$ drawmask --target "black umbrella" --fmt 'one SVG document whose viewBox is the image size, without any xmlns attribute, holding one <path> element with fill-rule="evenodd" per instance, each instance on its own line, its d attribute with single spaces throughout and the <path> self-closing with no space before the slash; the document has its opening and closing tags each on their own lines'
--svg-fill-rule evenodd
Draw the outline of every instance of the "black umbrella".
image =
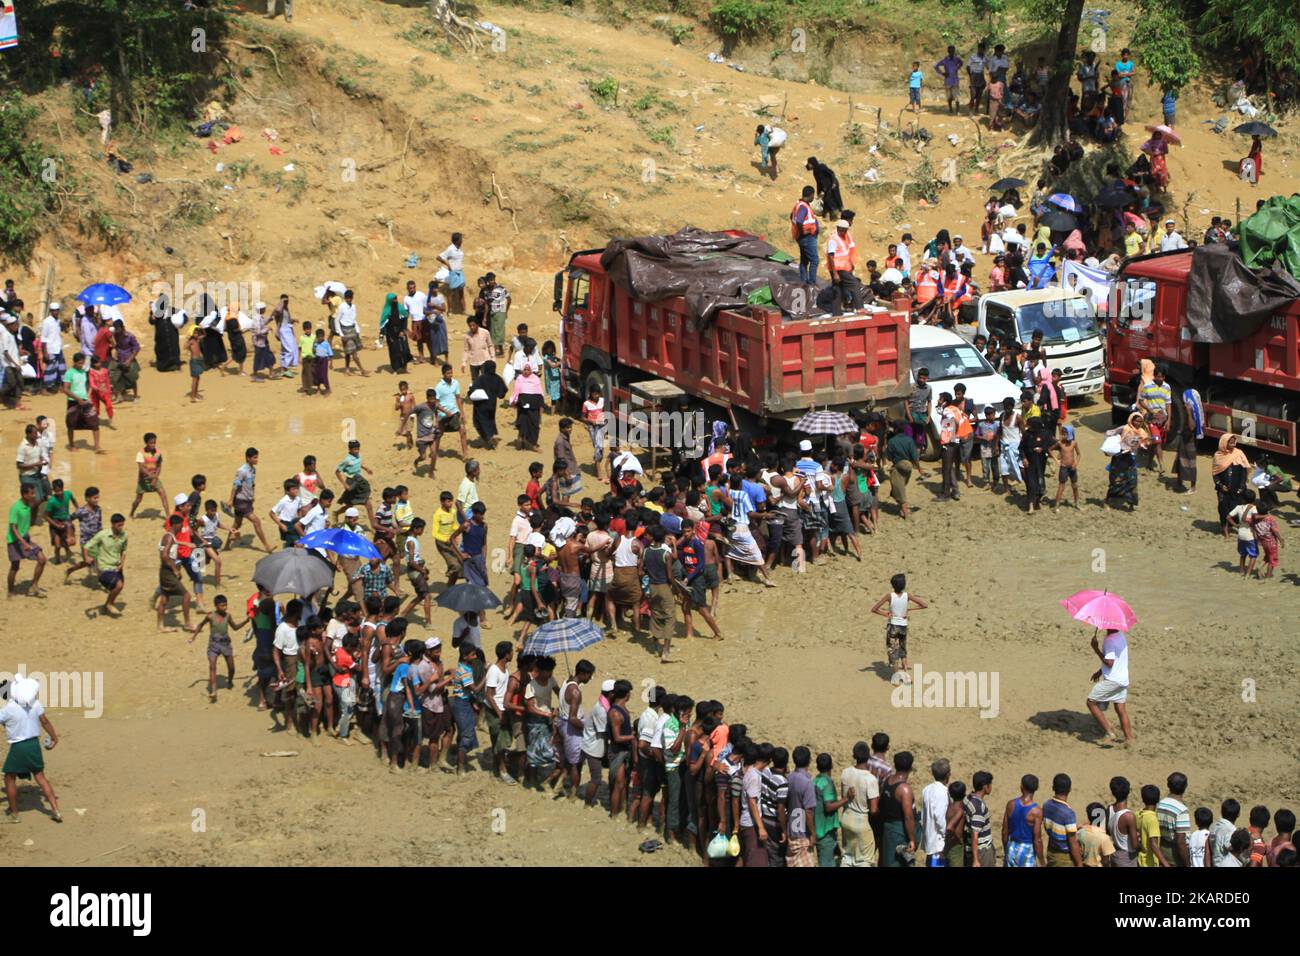
<svg viewBox="0 0 1300 956">
<path fill-rule="evenodd" d="M 1045 225 L 1051 232 L 1069 232 L 1077 228 L 1077 219 L 1073 214 L 1059 209 L 1050 209 L 1039 218 L 1039 225 Z"/>
<path fill-rule="evenodd" d="M 1021 188 L 1027 185 L 1027 181 L 1018 178 L 1008 177 L 999 180 L 989 187 L 990 191 L 995 192 L 1003 192 L 1010 189 L 1016 189 Z"/>
<path fill-rule="evenodd" d="M 1135 197 L 1125 190 L 1121 189 L 1105 189 L 1094 198 L 1093 203 L 1101 208 L 1112 209 L 1122 208 L 1134 201 Z"/>
<path fill-rule="evenodd" d="M 488 588 L 468 583 L 461 583 L 450 588 L 437 597 L 436 605 L 459 613 L 476 612 L 480 613 L 488 609 L 500 606 L 501 602 Z"/>
<path fill-rule="evenodd" d="M 1271 137 L 1277 135 L 1277 131 L 1265 123 L 1257 121 L 1250 121 L 1234 128 L 1232 132 L 1240 134 L 1252 136 Z"/>
</svg>

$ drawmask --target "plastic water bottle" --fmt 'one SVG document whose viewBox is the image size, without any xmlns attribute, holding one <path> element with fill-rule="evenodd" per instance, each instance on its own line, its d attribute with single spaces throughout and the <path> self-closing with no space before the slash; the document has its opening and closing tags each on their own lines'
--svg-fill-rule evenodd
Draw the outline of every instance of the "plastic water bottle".
<svg viewBox="0 0 1300 956">
<path fill-rule="evenodd" d="M 54 739 L 48 734 L 43 735 L 42 742 L 44 749 L 51 750 L 54 745 Z"/>
</svg>

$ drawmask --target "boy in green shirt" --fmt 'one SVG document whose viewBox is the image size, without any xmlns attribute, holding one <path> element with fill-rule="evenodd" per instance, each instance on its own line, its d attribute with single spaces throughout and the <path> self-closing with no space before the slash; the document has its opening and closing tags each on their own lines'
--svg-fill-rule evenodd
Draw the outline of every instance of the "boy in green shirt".
<svg viewBox="0 0 1300 956">
<path fill-rule="evenodd" d="M 44 597 L 47 593 L 38 586 L 46 563 L 46 558 L 41 549 L 30 540 L 30 528 L 36 507 L 36 490 L 34 485 L 24 483 L 21 487 L 21 498 L 10 507 L 7 524 L 7 548 L 10 565 L 7 582 L 7 596 L 12 597 L 16 592 L 16 579 L 20 563 L 24 560 L 36 561 L 36 569 L 28 592 L 29 596 Z"/>
<path fill-rule="evenodd" d="M 315 337 L 312 330 L 312 323 L 304 321 L 302 325 L 302 333 L 298 339 L 301 367 L 301 386 L 299 391 L 308 394 L 314 394 L 317 390 L 315 371 Z"/>
<path fill-rule="evenodd" d="M 85 544 L 86 555 L 94 562 L 99 571 L 98 581 L 108 592 L 101 611 L 115 617 L 113 605 L 124 587 L 124 568 L 127 537 L 124 528 L 126 518 L 118 512 L 110 518 L 110 529 L 101 529 Z"/>
<path fill-rule="evenodd" d="M 833 763 L 832 757 L 827 753 L 820 753 L 816 759 L 818 774 L 813 781 L 816 800 L 814 819 L 818 867 L 836 867 L 836 854 L 839 847 L 839 836 L 840 824 L 838 812 L 851 799 L 847 795 L 842 799 L 836 799 L 836 789 L 831 774 Z"/>
<path fill-rule="evenodd" d="M 55 479 L 52 483 L 52 493 L 41 505 L 41 509 L 44 513 L 49 527 L 54 561 L 58 563 L 60 548 L 64 551 L 67 558 L 71 562 L 72 555 L 71 550 L 72 532 L 71 513 L 76 507 L 76 501 L 72 492 L 64 490 L 64 482 L 60 479 Z"/>
</svg>

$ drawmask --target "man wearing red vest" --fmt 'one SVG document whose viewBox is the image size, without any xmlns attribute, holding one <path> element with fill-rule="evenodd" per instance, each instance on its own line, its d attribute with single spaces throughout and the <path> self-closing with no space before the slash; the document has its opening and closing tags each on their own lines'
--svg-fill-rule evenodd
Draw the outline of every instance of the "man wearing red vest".
<svg viewBox="0 0 1300 956">
<path fill-rule="evenodd" d="M 819 257 L 817 240 L 819 232 L 819 225 L 811 207 L 811 203 L 815 195 L 815 189 L 811 186 L 805 186 L 802 190 L 801 199 L 795 204 L 790 216 L 792 237 L 799 247 L 800 255 L 799 273 L 801 281 L 807 284 L 815 284 Z"/>
</svg>

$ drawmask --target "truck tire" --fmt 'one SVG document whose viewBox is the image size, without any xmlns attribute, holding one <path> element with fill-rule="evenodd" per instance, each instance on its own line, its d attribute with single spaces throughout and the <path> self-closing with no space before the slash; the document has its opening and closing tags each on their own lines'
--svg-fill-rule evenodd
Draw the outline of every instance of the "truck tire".
<svg viewBox="0 0 1300 956">
<path fill-rule="evenodd" d="M 606 415 L 612 414 L 612 390 L 614 383 L 612 374 L 600 368 L 593 368 L 587 374 L 583 383 L 581 396 L 576 403 L 580 412 L 582 403 L 586 401 L 590 393 L 591 386 L 595 385 L 600 387 L 606 403 Z"/>
<path fill-rule="evenodd" d="M 940 442 L 938 433 L 932 421 L 927 424 L 927 441 L 925 449 L 920 456 L 921 460 L 928 462 L 935 462 L 940 460 Z"/>
</svg>

